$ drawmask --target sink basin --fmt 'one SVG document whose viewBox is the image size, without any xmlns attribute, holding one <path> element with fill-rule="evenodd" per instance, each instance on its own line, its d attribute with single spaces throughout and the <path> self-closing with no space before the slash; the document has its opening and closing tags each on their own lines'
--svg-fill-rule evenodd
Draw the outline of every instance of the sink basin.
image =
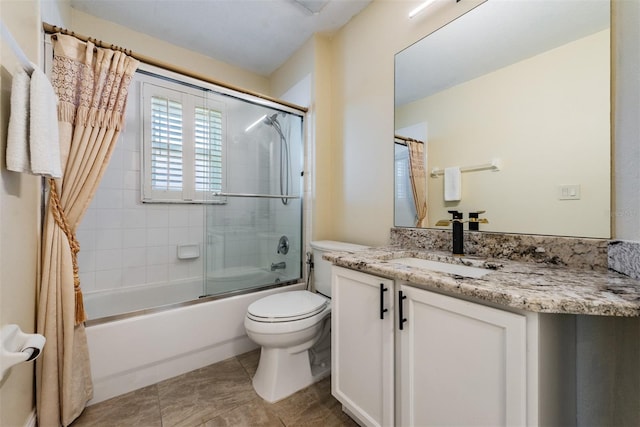
<svg viewBox="0 0 640 427">
<path fill-rule="evenodd" d="M 389 260 L 392 262 L 412 267 L 435 271 L 443 273 L 447 273 L 470 278 L 481 278 L 492 271 L 482 268 L 457 264 L 450 264 L 448 263 L 417 258 L 407 257 L 409 258 L 400 258 Z"/>
</svg>

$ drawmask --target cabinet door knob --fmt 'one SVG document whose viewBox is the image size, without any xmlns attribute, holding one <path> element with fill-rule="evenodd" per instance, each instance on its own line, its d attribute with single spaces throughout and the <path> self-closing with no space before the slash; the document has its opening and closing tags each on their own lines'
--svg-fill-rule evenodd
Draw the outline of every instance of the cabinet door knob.
<svg viewBox="0 0 640 427">
<path fill-rule="evenodd" d="M 398 309 L 399 315 L 399 329 L 403 331 L 403 324 L 408 320 L 404 317 L 403 308 L 403 300 L 407 298 L 403 293 L 402 291 L 399 291 L 399 305 Z"/>
<path fill-rule="evenodd" d="M 383 283 L 380 283 L 380 319 L 383 320 L 384 318 L 384 313 L 388 312 L 388 308 L 384 308 L 384 292 L 388 291 L 388 288 L 385 287 Z"/>
</svg>

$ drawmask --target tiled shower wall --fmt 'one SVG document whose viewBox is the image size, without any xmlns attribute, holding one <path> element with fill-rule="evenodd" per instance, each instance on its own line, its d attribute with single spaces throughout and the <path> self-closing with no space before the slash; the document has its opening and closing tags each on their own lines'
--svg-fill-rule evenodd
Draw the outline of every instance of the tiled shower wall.
<svg viewBox="0 0 640 427">
<path fill-rule="evenodd" d="M 77 231 L 81 249 L 79 255 L 81 285 L 85 293 L 146 284 L 158 284 L 202 280 L 204 268 L 203 256 L 193 260 L 178 260 L 177 247 L 182 244 L 198 244 L 202 255 L 204 228 L 204 206 L 179 204 L 143 204 L 140 200 L 140 160 L 141 150 L 139 142 L 129 127 L 121 136 L 100 186 Z"/>
</svg>

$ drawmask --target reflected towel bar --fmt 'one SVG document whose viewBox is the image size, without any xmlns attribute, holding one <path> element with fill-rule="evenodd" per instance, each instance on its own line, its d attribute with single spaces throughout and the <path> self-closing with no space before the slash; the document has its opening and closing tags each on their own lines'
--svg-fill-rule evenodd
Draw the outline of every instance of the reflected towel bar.
<svg viewBox="0 0 640 427">
<path fill-rule="evenodd" d="M 301 196 L 289 195 L 280 195 L 262 194 L 240 193 L 233 193 L 213 192 L 212 195 L 214 197 L 238 197 L 259 198 L 263 198 L 286 199 L 299 199 Z"/>
<path fill-rule="evenodd" d="M 501 165 L 499 159 L 494 159 L 489 163 L 477 165 L 461 167 L 459 171 L 463 172 L 479 171 L 486 170 L 497 171 L 501 170 Z M 436 167 L 432 169 L 430 173 L 431 177 L 436 177 L 444 174 L 444 169 Z"/>
</svg>

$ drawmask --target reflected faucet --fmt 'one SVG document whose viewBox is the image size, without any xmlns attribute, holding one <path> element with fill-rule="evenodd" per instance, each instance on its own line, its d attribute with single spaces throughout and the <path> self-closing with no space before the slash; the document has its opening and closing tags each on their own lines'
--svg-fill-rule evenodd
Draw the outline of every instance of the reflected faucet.
<svg viewBox="0 0 640 427">
<path fill-rule="evenodd" d="M 286 267 L 286 262 L 282 261 L 284 262 L 274 263 L 272 263 L 271 266 L 271 271 L 275 271 L 281 269 L 285 269 Z"/>
</svg>

